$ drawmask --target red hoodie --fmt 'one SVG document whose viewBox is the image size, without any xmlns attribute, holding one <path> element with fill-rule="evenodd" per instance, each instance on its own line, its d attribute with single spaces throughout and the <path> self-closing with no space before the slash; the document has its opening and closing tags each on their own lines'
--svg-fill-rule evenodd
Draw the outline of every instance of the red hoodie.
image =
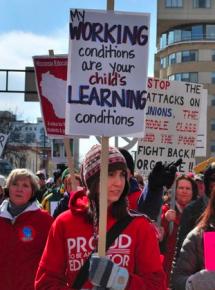
<svg viewBox="0 0 215 290">
<path fill-rule="evenodd" d="M 44 289 L 55 290 L 72 289 L 72 285 L 78 272 L 86 259 L 93 250 L 93 228 L 86 218 L 86 210 L 88 206 L 88 198 L 82 190 L 72 195 L 70 202 L 70 209 L 57 217 L 51 228 L 43 255 L 40 262 L 35 281 L 35 289 L 40 290 Z M 158 242 L 156 238 L 154 230 L 150 223 L 143 217 L 136 217 L 119 236 L 108 250 L 107 255 L 112 261 L 121 266 L 127 268 L 129 275 L 129 281 L 126 290 L 163 290 L 165 277 L 160 260 Z M 107 226 L 107 231 L 117 221 L 108 213 Z M 81 287 L 84 289 L 92 289 L 92 284 L 88 281 Z"/>
</svg>

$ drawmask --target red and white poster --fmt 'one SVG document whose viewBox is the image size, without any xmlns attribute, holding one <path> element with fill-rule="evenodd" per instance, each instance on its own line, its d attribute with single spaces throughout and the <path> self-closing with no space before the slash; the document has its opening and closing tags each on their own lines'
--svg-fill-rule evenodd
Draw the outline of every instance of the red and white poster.
<svg viewBox="0 0 215 290">
<path fill-rule="evenodd" d="M 202 100 L 202 96 L 207 96 L 207 92 L 203 89 L 203 85 L 200 84 L 165 80 L 153 78 L 148 78 L 148 82 L 147 101 L 145 113 L 145 129 L 143 138 L 138 140 L 136 164 L 136 170 L 143 175 L 147 176 L 154 166 L 157 161 L 160 161 L 169 163 L 182 158 L 183 162 L 177 170 L 181 173 L 191 172 L 195 163 L 196 151 L 197 135 L 199 131 L 199 127 L 201 108 L 203 104 Z"/>
<path fill-rule="evenodd" d="M 67 65 L 68 59 L 67 55 L 59 56 L 34 56 L 33 58 L 36 77 L 36 81 L 43 119 L 45 125 L 46 135 L 51 138 L 56 138 L 61 137 L 65 135 L 65 115 L 66 93 L 67 69 Z"/>
</svg>

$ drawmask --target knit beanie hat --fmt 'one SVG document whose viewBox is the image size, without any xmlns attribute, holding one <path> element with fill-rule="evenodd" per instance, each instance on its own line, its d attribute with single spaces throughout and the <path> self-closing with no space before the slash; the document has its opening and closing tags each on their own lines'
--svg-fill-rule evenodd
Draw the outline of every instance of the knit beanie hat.
<svg viewBox="0 0 215 290">
<path fill-rule="evenodd" d="M 89 188 L 92 179 L 99 176 L 100 172 L 101 156 L 101 146 L 102 145 L 98 144 L 92 147 L 88 152 L 85 157 L 85 158 L 82 163 L 81 170 L 81 176 L 84 184 Z M 126 171 L 127 169 L 126 161 L 122 154 L 121 154 L 117 148 L 113 147 L 109 147 L 108 151 L 108 170 L 114 170 L 121 169 Z"/>
<path fill-rule="evenodd" d="M 120 153 L 123 155 L 126 161 L 128 169 L 129 169 L 132 175 L 134 175 L 134 167 L 135 167 L 133 158 L 131 154 L 125 149 L 123 148 L 119 148 Z"/>
</svg>

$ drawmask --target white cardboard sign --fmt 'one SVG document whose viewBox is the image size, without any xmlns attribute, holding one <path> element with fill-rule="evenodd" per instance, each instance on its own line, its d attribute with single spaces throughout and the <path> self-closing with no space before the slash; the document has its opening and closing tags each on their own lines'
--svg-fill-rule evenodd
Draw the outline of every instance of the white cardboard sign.
<svg viewBox="0 0 215 290">
<path fill-rule="evenodd" d="M 138 140 L 136 164 L 136 168 L 141 174 L 146 175 L 151 171 L 157 161 L 167 162 L 170 163 L 182 158 L 183 162 L 179 169 L 180 173 L 191 172 L 195 162 L 195 154 L 198 129 L 200 116 L 201 98 L 204 90 L 202 85 L 198 84 L 175 81 L 164 80 L 148 78 L 148 84 L 147 103 L 145 113 L 145 124 L 144 137 Z"/>
<path fill-rule="evenodd" d="M 146 85 L 148 61 L 149 25 L 149 14 L 127 13 L 108 11 L 103 11 L 81 10 L 75 9 L 70 11 L 69 50 L 67 87 L 66 120 L 66 134 L 73 135 L 120 136 L 125 135 L 129 136 L 139 133 L 142 137 L 143 131 L 144 116 Z"/>
</svg>

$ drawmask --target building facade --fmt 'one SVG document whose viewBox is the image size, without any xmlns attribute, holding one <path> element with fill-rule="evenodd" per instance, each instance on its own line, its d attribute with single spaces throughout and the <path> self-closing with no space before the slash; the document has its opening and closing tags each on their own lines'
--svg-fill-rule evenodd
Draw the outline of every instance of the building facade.
<svg viewBox="0 0 215 290">
<path fill-rule="evenodd" d="M 164 79 L 184 81 L 204 84 L 204 86 L 208 91 L 207 126 L 207 155 L 204 159 L 215 155 L 215 16 L 215 0 L 157 0 L 157 52 L 155 56 L 155 77 Z M 200 157 L 197 162 L 201 161 Z"/>
<path fill-rule="evenodd" d="M 42 118 L 37 118 L 37 122 L 35 123 L 26 122 L 22 120 L 17 120 L 16 115 L 8 111 L 0 111 L 0 133 L 8 135 L 8 138 L 1 157 L 5 160 L 9 161 L 14 168 L 28 168 L 35 172 L 43 168 L 50 175 L 57 168 L 63 164 L 67 164 L 67 160 L 64 145 L 64 139 L 51 139 L 46 136 Z M 70 141 L 71 145 L 71 150 L 74 157 L 75 155 L 74 165 L 76 170 L 78 170 L 80 166 L 79 161 L 79 138 L 74 138 Z"/>
<path fill-rule="evenodd" d="M 36 123 L 29 123 L 23 121 L 17 120 L 15 115 L 8 111 L 0 111 L 0 132 L 9 135 L 5 146 L 3 150 L 2 158 L 10 162 L 14 168 L 21 167 L 21 168 L 25 167 L 30 169 L 35 172 L 41 168 L 45 168 L 48 172 L 52 166 L 49 161 L 51 157 L 51 143 L 45 134 L 43 122 L 41 118 L 38 118 Z"/>
</svg>

